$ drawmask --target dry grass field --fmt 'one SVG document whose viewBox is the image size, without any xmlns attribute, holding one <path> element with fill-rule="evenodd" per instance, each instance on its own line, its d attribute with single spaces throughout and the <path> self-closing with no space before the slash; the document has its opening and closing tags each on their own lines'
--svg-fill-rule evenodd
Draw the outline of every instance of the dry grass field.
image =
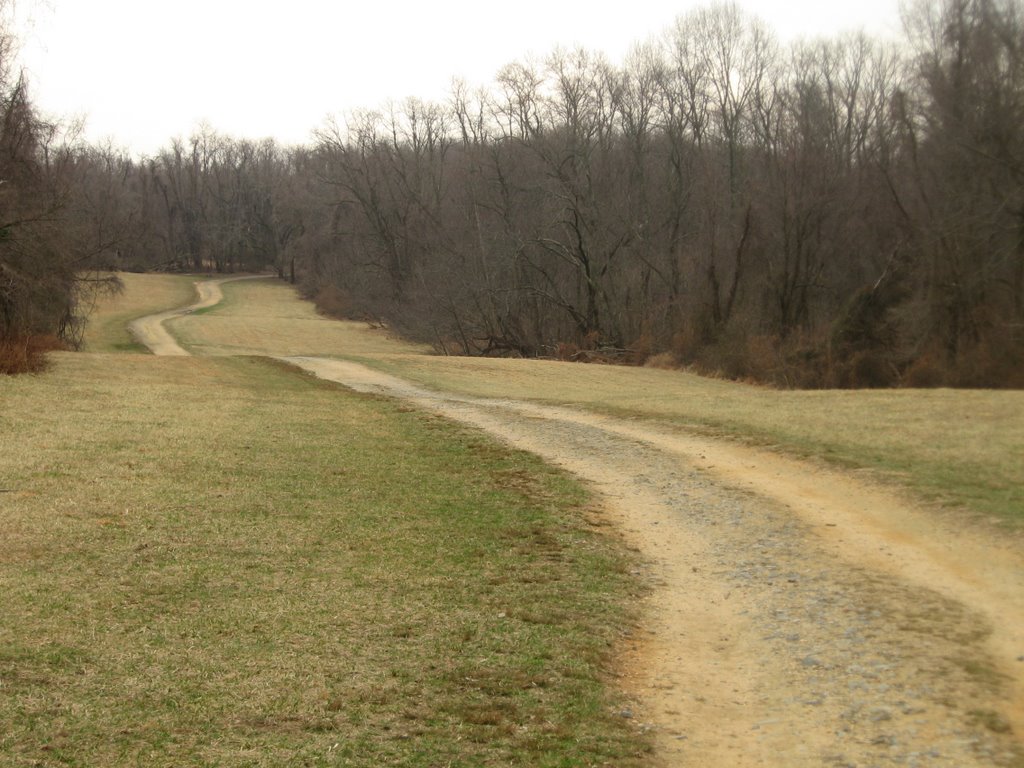
<svg viewBox="0 0 1024 768">
<path fill-rule="evenodd" d="M 616 542 L 591 532 L 580 487 L 528 455 L 503 449 L 485 438 L 378 398 L 360 396 L 266 360 L 61 353 L 45 375 L 0 380 L 0 434 L 16 436 L 17 448 L 0 454 L 0 765 L 551 765 L 630 764 L 644 742 L 616 712 L 604 682 L 610 649 L 625 626 L 628 561 Z"/>
<path fill-rule="evenodd" d="M 139 355 L 121 325 L 128 319 L 190 301 L 193 277 L 126 276 L 127 292 L 98 310 L 85 353 L 57 353 L 46 373 L 0 381 L 0 611 L 0 765 L 250 765 L 565 766 L 642 764 L 651 742 L 625 718 L 608 678 L 613 649 L 632 622 L 629 606 L 639 588 L 624 544 L 595 529 L 584 491 L 566 475 L 470 431 L 385 399 L 359 395 L 253 354 L 303 354 L 348 357 L 429 386 L 480 395 L 565 403 L 757 443 L 877 472 L 911 490 L 972 513 L 1020 521 L 1024 469 L 1024 400 L 1021 393 L 979 391 L 781 392 L 665 371 L 537 361 L 443 358 L 363 324 L 325 320 L 277 280 L 226 284 L 223 305 L 171 322 L 174 333 L 200 357 L 170 359 Z"/>
</svg>

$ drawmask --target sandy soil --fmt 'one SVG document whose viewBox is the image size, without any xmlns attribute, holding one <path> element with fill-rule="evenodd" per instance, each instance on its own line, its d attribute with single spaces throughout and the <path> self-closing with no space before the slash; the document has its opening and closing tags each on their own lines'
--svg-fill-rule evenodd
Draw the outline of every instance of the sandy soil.
<svg viewBox="0 0 1024 768">
<path fill-rule="evenodd" d="M 401 398 L 421 408 L 484 429 L 512 445 L 533 452 L 585 479 L 603 500 L 602 524 L 638 551 L 644 562 L 639 626 L 621 642 L 622 684 L 634 703 L 619 714 L 655 734 L 658 764 L 676 766 L 1024 766 L 1024 563 L 1020 542 L 912 505 L 849 474 L 730 443 L 703 438 L 641 422 L 516 401 L 464 397 L 428 391 L 354 363 L 310 357 L 288 357 L 287 362 L 360 391 Z M 150 345 L 157 354 L 181 354 L 180 346 Z M 174 313 L 154 317 L 156 325 Z"/>
</svg>

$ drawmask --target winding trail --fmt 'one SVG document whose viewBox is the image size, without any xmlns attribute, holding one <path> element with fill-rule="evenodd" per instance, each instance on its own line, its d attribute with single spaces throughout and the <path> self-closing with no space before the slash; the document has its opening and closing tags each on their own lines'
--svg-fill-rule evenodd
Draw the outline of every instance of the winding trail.
<svg viewBox="0 0 1024 768">
<path fill-rule="evenodd" d="M 658 764 L 677 766 L 1020 766 L 1024 757 L 1024 564 L 1019 543 L 917 508 L 846 473 L 653 424 L 519 401 L 483 399 L 430 391 L 355 363 L 314 357 L 279 358 L 315 375 L 360 391 L 402 399 L 420 408 L 485 430 L 515 447 L 535 453 L 583 478 L 604 502 L 601 523 L 641 554 L 646 592 L 641 598 L 641 625 L 621 642 L 622 686 L 636 703 L 626 715 L 655 734 Z"/>
<path fill-rule="evenodd" d="M 187 315 L 196 311 L 214 306 L 223 300 L 222 284 L 241 280 L 262 279 L 273 277 L 272 275 L 253 275 L 249 276 L 236 276 L 202 281 L 196 283 L 198 298 L 196 302 L 188 306 L 136 319 L 129 323 L 129 331 L 138 342 L 149 348 L 154 355 L 173 356 L 188 356 L 190 353 L 180 346 L 164 325 L 166 321 Z"/>
</svg>

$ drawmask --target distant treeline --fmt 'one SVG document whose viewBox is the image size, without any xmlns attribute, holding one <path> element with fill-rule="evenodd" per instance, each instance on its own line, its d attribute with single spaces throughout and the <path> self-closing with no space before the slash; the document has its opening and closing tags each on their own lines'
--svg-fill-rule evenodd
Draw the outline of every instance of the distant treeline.
<svg viewBox="0 0 1024 768">
<path fill-rule="evenodd" d="M 860 35 L 780 46 L 766 26 L 731 5 L 715 5 L 682 17 L 663 37 L 638 46 L 620 67 L 586 50 L 557 51 L 542 61 L 510 63 L 486 89 L 457 83 L 443 105 L 410 100 L 381 112 L 364 112 L 318 132 L 312 145 L 294 148 L 227 138 L 205 129 L 142 162 L 97 146 L 74 150 L 75 190 L 66 211 L 95 245 L 94 266 L 125 269 L 278 270 L 331 313 L 384 320 L 405 334 L 449 353 L 522 355 L 672 364 L 788 386 L 1023 386 L 1024 368 L 1024 4 L 1021 0 L 937 0 L 917 5 L 906 19 L 906 40 L 889 44 Z"/>
</svg>

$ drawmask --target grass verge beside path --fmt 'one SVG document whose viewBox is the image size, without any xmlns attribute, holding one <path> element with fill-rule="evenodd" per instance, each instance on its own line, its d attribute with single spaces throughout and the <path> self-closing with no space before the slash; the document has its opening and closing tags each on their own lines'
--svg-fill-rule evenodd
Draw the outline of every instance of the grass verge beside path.
<svg viewBox="0 0 1024 768">
<path fill-rule="evenodd" d="M 627 619 L 628 565 L 616 544 L 587 527 L 583 493 L 567 476 L 473 433 L 383 400 L 365 397 L 263 360 L 57 354 L 46 375 L 0 380 L 0 434 L 18 437 L 0 456 L 0 764 L 145 765 L 556 766 L 631 765 L 645 744 L 613 710 L 601 668 Z"/>
</svg>

